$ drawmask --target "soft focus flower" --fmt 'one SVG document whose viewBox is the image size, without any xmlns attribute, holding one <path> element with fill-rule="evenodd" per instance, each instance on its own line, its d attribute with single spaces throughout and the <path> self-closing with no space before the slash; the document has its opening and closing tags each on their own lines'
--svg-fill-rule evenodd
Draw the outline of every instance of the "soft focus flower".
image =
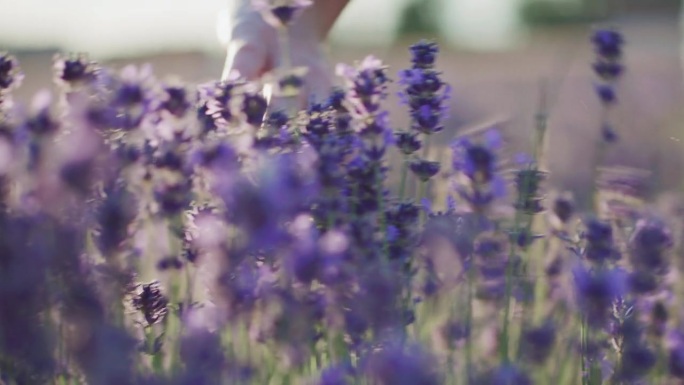
<svg viewBox="0 0 684 385">
<path fill-rule="evenodd" d="M 436 385 L 441 383 L 440 378 L 431 358 L 419 346 L 412 346 L 404 347 L 395 343 L 391 343 L 379 351 L 374 353 L 368 358 L 367 367 L 367 374 L 373 383 L 380 385 Z"/>
<path fill-rule="evenodd" d="M 151 67 L 150 65 L 145 65 L 138 68 L 131 66 L 125 67 L 121 72 L 116 84 L 112 97 L 111 104 L 116 110 L 116 128 L 120 128 L 126 130 L 132 130 L 140 127 L 147 114 L 152 111 L 157 100 L 158 95 L 156 90 Z"/>
<path fill-rule="evenodd" d="M 411 162 L 410 165 L 410 170 L 417 176 L 420 181 L 426 182 L 438 173 L 440 169 L 440 163 L 426 160 L 419 159 Z"/>
<path fill-rule="evenodd" d="M 547 323 L 539 327 L 529 329 L 524 332 L 522 337 L 521 352 L 524 359 L 536 364 L 543 364 L 548 358 L 556 340 L 556 329 L 552 323 Z"/>
<path fill-rule="evenodd" d="M 542 189 L 542 183 L 547 178 L 547 174 L 532 167 L 528 166 L 516 172 L 514 182 L 518 195 L 515 205 L 516 209 L 532 215 L 536 214 L 544 210 L 542 203 L 544 196 Z"/>
<path fill-rule="evenodd" d="M 25 122 L 25 126 L 27 131 L 37 136 L 41 136 L 53 134 L 57 132 L 61 126 L 61 122 L 58 117 L 53 102 L 53 96 L 51 92 L 47 90 L 42 90 L 35 95 L 32 101 L 31 112 L 28 118 Z"/>
<path fill-rule="evenodd" d="M 503 298 L 505 294 L 506 278 L 506 273 L 509 263 L 513 265 L 514 261 L 509 261 L 510 248 L 510 244 L 506 235 L 493 232 L 485 232 L 478 235 L 474 243 L 474 262 L 478 277 L 480 278 L 477 283 L 477 297 L 482 300 L 495 302 Z"/>
<path fill-rule="evenodd" d="M 133 298 L 132 303 L 135 309 L 139 311 L 143 316 L 148 326 L 150 326 L 159 322 L 166 316 L 168 309 L 168 300 L 161 290 L 159 283 L 155 281 L 147 284 L 142 284 L 140 292 Z"/>
<path fill-rule="evenodd" d="M 589 270 L 582 266 L 577 266 L 573 271 L 573 275 L 577 300 L 581 311 L 586 317 L 589 324 L 595 326 L 604 324 L 607 320 L 612 308 L 613 302 L 626 293 L 626 278 L 624 270 L 616 269 Z"/>
<path fill-rule="evenodd" d="M 647 271 L 659 274 L 663 274 L 667 272 L 669 262 L 667 253 L 674 244 L 671 233 L 662 221 L 642 219 L 636 223 L 636 227 L 630 239 L 630 260 L 635 270 Z"/>
<path fill-rule="evenodd" d="M 452 167 L 457 173 L 454 183 L 454 187 L 461 198 L 475 211 L 480 211 L 488 207 L 498 198 L 505 196 L 505 181 L 497 171 L 498 165 L 496 152 L 501 144 L 500 136 L 496 130 L 492 130 L 487 133 L 484 143 L 476 143 L 467 138 L 460 138 L 452 144 Z"/>
<path fill-rule="evenodd" d="M 265 21 L 274 27 L 277 28 L 285 27 L 290 25 L 302 11 L 313 4 L 313 0 L 251 0 L 253 7 L 263 15 Z"/>
<path fill-rule="evenodd" d="M 268 106 L 268 102 L 264 96 L 257 90 L 255 85 L 248 85 L 241 88 L 239 93 L 231 99 L 230 112 L 232 116 L 238 117 L 245 124 L 252 127 L 259 127 L 262 123 Z"/>
<path fill-rule="evenodd" d="M 17 60 L 14 56 L 10 55 L 6 52 L 0 52 L 0 94 L 2 94 L 9 90 L 19 87 L 23 79 L 23 74 L 20 68 Z"/>
<path fill-rule="evenodd" d="M 583 237 L 586 241 L 586 246 L 584 250 L 584 256 L 591 262 L 598 264 L 619 259 L 620 255 L 614 244 L 613 233 L 613 228 L 609 222 L 605 222 L 595 218 L 590 218 L 585 221 L 586 231 L 583 233 Z"/>
<path fill-rule="evenodd" d="M 168 85 L 164 87 L 160 102 L 159 108 L 176 118 L 181 118 L 189 111 L 193 104 L 192 96 L 187 88 L 179 85 Z"/>
<path fill-rule="evenodd" d="M 53 66 L 55 82 L 67 91 L 75 90 L 82 86 L 87 86 L 94 83 L 98 74 L 99 68 L 96 63 L 90 60 L 87 55 L 83 54 L 62 55 L 56 54 L 53 60 Z"/>
<path fill-rule="evenodd" d="M 552 226 L 553 225 L 557 230 L 568 224 L 572 218 L 575 212 L 575 204 L 574 200 L 570 194 L 564 193 L 566 194 L 560 194 L 553 199 L 550 209 Z"/>
<path fill-rule="evenodd" d="M 601 102 L 605 105 L 611 105 L 617 102 L 617 97 L 613 86 L 604 84 L 596 85 L 596 92 Z"/>
<path fill-rule="evenodd" d="M 428 41 L 423 40 L 411 46 L 410 49 L 412 56 L 411 60 L 414 66 L 414 68 L 429 69 L 434 66 L 439 49 L 436 43 Z"/>
<path fill-rule="evenodd" d="M 602 79 L 607 81 L 611 81 L 615 80 L 621 76 L 624 72 L 624 68 L 622 64 L 618 62 L 612 61 L 600 60 L 593 64 L 593 68 L 596 74 Z"/>
<path fill-rule="evenodd" d="M 369 114 L 377 113 L 380 107 L 379 102 L 385 98 L 388 80 L 386 73 L 387 67 L 378 59 L 372 56 L 368 56 L 360 63 L 355 67 L 350 66 L 343 64 L 338 64 L 336 71 L 338 76 L 343 78 L 348 88 L 348 93 L 346 101 L 349 102 L 350 111 L 356 115 L 365 116 Z"/>
<path fill-rule="evenodd" d="M 410 155 L 418 151 L 421 147 L 421 141 L 417 138 L 418 134 L 417 133 L 403 132 L 399 132 L 394 134 L 397 136 L 395 142 L 398 149 L 405 155 Z"/>
<path fill-rule="evenodd" d="M 343 365 L 338 365 L 325 368 L 315 385 L 350 385 L 352 377 L 350 368 Z"/>
<path fill-rule="evenodd" d="M 622 47 L 624 40 L 622 36 L 618 31 L 610 29 L 599 29 L 594 34 L 591 41 L 594 43 L 597 54 L 602 57 L 610 59 L 619 58 L 622 54 Z"/>
<path fill-rule="evenodd" d="M 668 362 L 668 366 L 669 372 L 673 377 L 680 379 L 684 379 L 684 344 L 680 343 L 672 347 L 669 352 Z"/>
<path fill-rule="evenodd" d="M 519 368 L 511 365 L 504 365 L 479 376 L 475 381 L 475 385 L 532 385 L 533 383 L 529 376 Z"/>
</svg>

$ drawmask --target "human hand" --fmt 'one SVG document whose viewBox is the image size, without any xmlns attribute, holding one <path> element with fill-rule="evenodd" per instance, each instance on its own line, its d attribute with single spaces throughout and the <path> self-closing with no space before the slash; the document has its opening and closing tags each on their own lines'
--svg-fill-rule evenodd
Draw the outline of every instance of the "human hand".
<svg viewBox="0 0 684 385">
<path fill-rule="evenodd" d="M 303 108 L 311 98 L 320 101 L 327 97 L 332 87 L 332 72 L 322 44 L 327 30 L 322 28 L 316 9 L 306 9 L 301 16 L 296 19 L 288 29 L 288 45 L 283 47 L 276 28 L 265 21 L 261 13 L 254 9 L 251 0 L 237 0 L 228 14 L 227 27 L 223 37 L 227 45 L 227 56 L 222 77 L 225 81 L 235 71 L 248 80 L 258 80 L 276 72 L 288 69 L 284 65 L 290 65 L 294 68 L 299 67 L 307 67 L 307 72 L 304 78 L 304 85 L 298 96 L 298 107 Z M 287 48 L 289 52 L 283 52 L 283 48 Z M 290 58 L 289 63 L 284 58 Z"/>
</svg>

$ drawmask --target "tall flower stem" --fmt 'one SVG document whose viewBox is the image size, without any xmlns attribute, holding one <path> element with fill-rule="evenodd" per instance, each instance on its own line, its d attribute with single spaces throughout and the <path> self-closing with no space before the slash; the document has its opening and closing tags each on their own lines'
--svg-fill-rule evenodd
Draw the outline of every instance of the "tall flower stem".
<svg viewBox="0 0 684 385">
<path fill-rule="evenodd" d="M 470 384 L 473 379 L 472 371 L 473 361 L 472 323 L 473 319 L 473 298 L 474 274 L 473 261 L 472 258 L 468 264 L 467 279 L 467 288 L 466 301 L 467 299 L 466 313 L 465 326 L 468 330 L 465 337 L 465 384 Z"/>
<path fill-rule="evenodd" d="M 417 200 L 420 201 L 424 198 L 428 198 L 428 182 L 421 182 L 418 187 Z M 430 152 L 431 136 L 432 135 L 426 134 L 424 136 L 424 142 L 422 158 L 426 160 Z M 426 214 L 424 210 L 421 210 L 419 224 L 421 229 L 426 221 Z"/>
<path fill-rule="evenodd" d="M 528 217 L 524 212 L 525 202 L 532 187 L 533 179 L 536 178 L 539 170 L 539 165 L 543 160 L 547 121 L 547 108 L 545 87 L 545 83 L 541 83 L 541 91 L 540 106 L 537 114 L 536 127 L 534 131 L 533 148 L 533 160 L 527 166 L 519 193 L 518 204 L 514 218 L 513 229 L 513 233 L 515 237 L 519 236 L 521 231 L 530 231 L 534 220 L 534 215 Z M 511 262 L 516 252 L 516 242 L 512 242 L 506 268 L 504 310 L 504 317 L 502 325 L 500 352 L 500 358 L 503 363 L 509 363 L 510 336 L 509 331 L 510 315 L 512 303 L 513 266 Z M 540 253 L 538 260 L 534 261 L 534 268 L 535 274 L 543 270 L 543 262 L 542 264 L 543 253 Z M 539 284 L 539 278 L 535 284 L 535 295 L 539 289 L 536 288 Z M 535 296 L 535 307 L 541 306 L 538 302 Z"/>
<path fill-rule="evenodd" d="M 384 262 L 389 267 L 390 256 L 389 253 L 389 242 L 387 232 L 387 220 L 385 212 L 384 191 L 384 187 L 381 166 L 379 163 L 376 167 L 375 174 L 377 194 L 378 214 L 378 223 L 382 239 L 382 251 Z"/>
<path fill-rule="evenodd" d="M 530 255 L 534 261 L 534 303 L 532 313 L 532 319 L 535 324 L 541 323 L 544 316 L 543 309 L 545 304 L 544 300 L 548 288 L 548 284 L 544 273 L 545 269 L 544 259 L 548 252 L 550 245 L 548 235 L 544 234 L 544 239 L 540 242 L 533 243 L 530 247 Z M 540 93 L 539 108 L 536 117 L 536 124 L 534 148 L 534 161 L 537 166 L 535 171 L 545 171 L 547 166 L 546 151 L 547 143 L 548 109 L 548 99 L 546 82 L 542 81 L 540 85 Z M 543 231 L 545 227 L 541 215 L 534 215 L 531 219 L 528 226 L 528 233 L 533 232 L 535 233 Z M 529 181 L 527 187 L 529 190 Z"/>
<path fill-rule="evenodd" d="M 406 184 L 408 175 L 409 167 L 409 159 L 407 155 L 403 155 L 403 160 L 402 164 L 401 177 L 399 189 L 399 201 L 402 202 L 405 195 Z"/>
</svg>

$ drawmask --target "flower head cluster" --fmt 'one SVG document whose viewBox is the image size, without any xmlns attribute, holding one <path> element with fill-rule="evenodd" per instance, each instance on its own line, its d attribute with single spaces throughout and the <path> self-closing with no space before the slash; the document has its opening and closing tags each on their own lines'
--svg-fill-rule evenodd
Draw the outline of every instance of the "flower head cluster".
<svg viewBox="0 0 684 385">
<path fill-rule="evenodd" d="M 647 219 L 645 218 L 638 221 L 629 241 L 629 259 L 633 268 L 633 271 L 630 276 L 630 287 L 635 294 L 642 294 L 654 292 L 657 288 L 662 288 L 662 278 L 669 270 L 669 253 L 673 245 L 673 240 L 671 232 L 662 221 L 655 219 Z"/>
<path fill-rule="evenodd" d="M 517 197 L 515 205 L 516 209 L 527 214 L 532 215 L 536 214 L 544 210 L 542 203 L 544 199 L 543 190 L 543 183 L 547 178 L 547 173 L 540 171 L 533 161 L 529 160 L 524 156 L 526 159 L 520 162 L 521 168 L 515 172 L 514 183 L 517 193 Z"/>
<path fill-rule="evenodd" d="M 148 115 L 154 108 L 158 96 L 158 92 L 153 75 L 151 66 L 145 65 L 138 68 L 134 66 L 127 66 L 121 71 L 120 76 L 116 78 L 113 92 L 111 98 L 111 107 L 114 109 L 113 122 L 114 127 L 128 131 L 141 128 Z"/>
<path fill-rule="evenodd" d="M 413 67 L 399 72 L 400 83 L 405 89 L 399 93 L 402 102 L 409 107 L 412 121 L 412 128 L 418 132 L 428 135 L 441 131 L 443 127 L 443 121 L 446 116 L 447 107 L 446 103 L 450 97 L 450 86 L 440 78 L 441 73 L 434 69 L 435 60 L 439 49 L 435 43 L 422 41 L 411 47 Z"/>
<path fill-rule="evenodd" d="M 15 57 L 5 52 L 0 52 L 0 93 L 5 93 L 20 86 L 23 79 L 23 74 Z"/>
<path fill-rule="evenodd" d="M 574 281 L 577 299 L 580 310 L 585 317 L 589 325 L 597 327 L 606 325 L 610 316 L 613 303 L 626 294 L 627 284 L 625 271 L 617 268 L 589 269 L 583 266 L 577 266 L 573 271 Z"/>
<path fill-rule="evenodd" d="M 490 206 L 496 199 L 505 196 L 505 183 L 502 177 L 497 173 L 498 161 L 496 152 L 501 146 L 500 134 L 496 130 L 492 130 L 487 133 L 483 143 L 477 143 L 468 138 L 460 138 L 452 144 L 452 168 L 457 172 L 455 187 L 457 193 L 474 211 L 479 212 Z"/>
<path fill-rule="evenodd" d="M 380 101 L 386 98 L 389 79 L 386 74 L 387 68 L 380 60 L 372 56 L 368 56 L 355 67 L 342 64 L 337 65 L 337 75 L 344 79 L 348 89 L 346 101 L 347 103 L 346 107 L 353 116 L 360 117 L 378 114 L 380 111 Z"/>
<path fill-rule="evenodd" d="M 506 280 L 506 273 L 508 264 L 515 262 L 509 261 L 510 245 L 507 236 L 493 232 L 485 232 L 477 236 L 474 243 L 474 252 L 475 258 L 473 262 L 478 271 L 479 279 L 480 277 L 477 293 L 478 298 L 488 301 L 498 301 L 502 299 L 505 294 Z"/>
<path fill-rule="evenodd" d="M 99 68 L 97 64 L 89 59 L 87 55 L 83 54 L 78 54 L 64 55 L 56 54 L 53 60 L 53 66 L 55 82 L 67 91 L 71 91 L 94 84 L 97 79 Z"/>
<path fill-rule="evenodd" d="M 17 88 L 21 85 L 23 78 L 23 73 L 20 68 L 17 59 L 13 56 L 5 52 L 0 51 L 0 122 L 2 122 L 9 113 L 9 111 L 12 106 L 11 91 Z"/>
<path fill-rule="evenodd" d="M 616 102 L 616 96 L 614 88 L 615 83 L 623 73 L 624 69 L 622 62 L 622 47 L 624 40 L 622 36 L 618 31 L 611 29 L 599 29 L 594 34 L 592 38 L 597 58 L 593 66 L 594 71 L 602 82 L 596 86 L 596 91 L 602 103 L 607 106 Z"/>
<path fill-rule="evenodd" d="M 135 309 L 139 311 L 143 315 L 146 322 L 149 326 L 159 322 L 166 316 L 168 309 L 168 300 L 164 294 L 162 293 L 158 282 L 150 282 L 152 283 L 142 285 L 141 288 L 140 293 L 133 298 L 132 303 Z"/>
<path fill-rule="evenodd" d="M 600 220 L 592 217 L 585 221 L 586 230 L 583 234 L 586 244 L 584 251 L 584 255 L 587 260 L 598 265 L 617 260 L 621 257 L 614 243 L 613 230 L 611 223 Z"/>
</svg>

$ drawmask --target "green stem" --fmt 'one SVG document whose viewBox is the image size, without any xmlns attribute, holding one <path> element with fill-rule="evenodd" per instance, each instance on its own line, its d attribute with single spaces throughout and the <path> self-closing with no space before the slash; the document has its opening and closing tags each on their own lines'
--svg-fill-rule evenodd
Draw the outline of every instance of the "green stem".
<svg viewBox="0 0 684 385">
<path fill-rule="evenodd" d="M 409 160 L 407 155 L 403 155 L 403 161 L 401 173 L 401 178 L 399 190 L 399 202 L 403 201 L 404 195 L 405 195 L 406 183 L 408 175 L 409 165 Z"/>
<path fill-rule="evenodd" d="M 468 266 L 467 277 L 467 302 L 465 326 L 467 329 L 465 344 L 465 384 L 470 384 L 473 379 L 472 371 L 473 359 L 473 345 L 472 341 L 473 327 L 473 294 L 474 272 L 473 262 L 472 258 Z"/>
<path fill-rule="evenodd" d="M 421 200 L 421 202 L 423 198 L 427 198 L 427 187 L 428 181 L 424 181 L 426 182 L 420 181 L 418 186 L 419 188 L 418 192 L 418 196 Z M 426 215 L 427 215 L 424 210 L 420 210 L 419 225 L 419 229 L 422 229 L 424 227 L 426 220 Z"/>
<path fill-rule="evenodd" d="M 589 375 L 587 367 L 587 360 L 586 353 L 588 342 L 587 326 L 585 317 L 582 317 L 580 326 L 581 350 L 580 348 L 581 356 L 580 355 L 581 363 L 581 369 L 582 385 L 589 385 Z"/>
</svg>

